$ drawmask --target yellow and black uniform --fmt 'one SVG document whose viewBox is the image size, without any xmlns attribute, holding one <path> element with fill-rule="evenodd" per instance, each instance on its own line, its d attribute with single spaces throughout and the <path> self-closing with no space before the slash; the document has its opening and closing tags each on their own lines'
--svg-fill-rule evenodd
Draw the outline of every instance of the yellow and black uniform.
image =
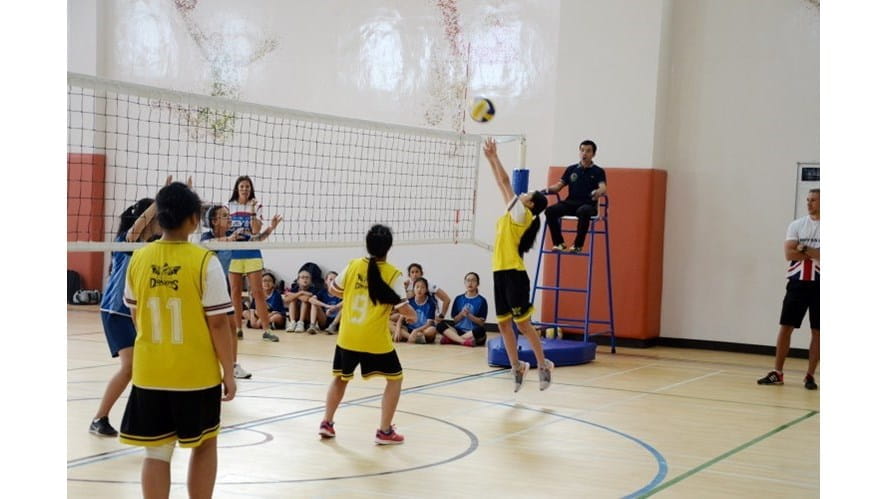
<svg viewBox="0 0 887 499">
<path fill-rule="evenodd" d="M 530 318 L 533 312 L 533 307 L 529 300 L 530 288 L 523 259 L 517 251 L 521 238 L 533 220 L 532 212 L 515 197 L 508 205 L 506 212 L 497 220 L 495 240 L 492 257 L 492 265 L 494 285 L 494 294 L 497 320 L 501 321 L 512 318 L 518 323 Z"/>
<path fill-rule="evenodd" d="M 221 371 L 206 319 L 206 315 L 225 314 L 232 309 L 220 263 L 212 252 L 188 242 L 159 240 L 133 253 L 127 274 L 125 300 L 132 309 L 137 331 L 133 354 L 132 390 L 121 425 L 120 440 L 130 445 L 152 446 L 161 445 L 178 440 L 183 447 L 197 446 L 205 440 L 218 434 L 221 397 Z"/>
<path fill-rule="evenodd" d="M 342 315 L 333 366 L 333 375 L 346 380 L 353 378 L 355 368 L 360 364 L 362 377 L 366 378 L 380 375 L 390 379 L 402 379 L 402 369 L 394 347 L 388 327 L 389 317 L 394 306 L 380 303 L 374 304 L 370 298 L 368 288 L 367 271 L 370 260 L 366 257 L 351 260 L 347 266 L 337 277 L 333 284 L 343 295 Z M 402 287 L 397 285 L 401 280 L 402 273 L 394 266 L 386 262 L 377 262 L 383 281 L 387 284 L 406 302 Z"/>
</svg>

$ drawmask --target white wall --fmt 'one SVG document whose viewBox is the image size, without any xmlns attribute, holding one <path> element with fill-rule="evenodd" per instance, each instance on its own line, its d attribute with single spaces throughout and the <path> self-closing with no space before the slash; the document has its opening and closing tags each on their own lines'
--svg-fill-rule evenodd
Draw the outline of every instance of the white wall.
<svg viewBox="0 0 887 499">
<path fill-rule="evenodd" d="M 819 159 L 819 15 L 805 0 L 467 0 L 456 2 L 460 21 L 454 34 L 445 32 L 446 19 L 435 3 L 404 0 L 258 1 L 200 0 L 186 16 L 171 2 L 156 0 L 69 0 L 69 71 L 200 93 L 210 93 L 212 77 L 221 75 L 241 100 L 358 118 L 460 130 L 463 95 L 487 95 L 497 104 L 497 118 L 488 124 L 464 123 L 467 133 L 527 134 L 531 189 L 544 185 L 548 165 L 575 162 L 579 141 L 590 137 L 600 145 L 599 164 L 668 170 L 662 336 L 772 345 L 783 286 L 781 244 L 793 205 L 795 162 Z M 403 267 L 415 260 L 425 265 L 428 275 L 454 296 L 462 291 L 462 276 L 469 270 L 480 272 L 482 291 L 492 294 L 488 252 L 469 245 L 395 247 L 391 259 Z M 338 268 L 356 254 L 352 248 L 323 251 L 266 251 L 267 265 L 291 278 L 301 264 L 311 259 L 325 268 Z M 485 165 L 481 163 L 478 205 L 478 237 L 488 241 L 503 204 Z M 506 167 L 517 167 L 516 147 L 502 146 Z M 466 65 L 472 77 L 467 82 L 458 76 Z M 532 277 L 536 255 L 526 259 Z M 798 334 L 793 346 L 802 346 L 806 336 Z M 454 55 L 450 41 L 464 51 Z"/>
<path fill-rule="evenodd" d="M 793 217 L 796 162 L 819 159 L 819 13 L 800 0 L 737 0 L 733 1 L 681 0 L 673 3 L 670 77 L 661 157 L 656 160 L 668 170 L 662 325 L 661 336 L 768 345 L 774 343 L 785 280 L 782 247 L 787 225 Z M 806 347 L 810 334 L 794 334 L 792 347 Z"/>
<path fill-rule="evenodd" d="M 646 168 L 657 166 L 653 164 L 653 138 L 656 103 L 658 64 L 661 40 L 663 0 L 562 0 L 559 44 L 554 136 L 551 154 L 552 164 L 567 165 L 577 162 L 579 143 L 585 139 L 594 140 L 599 148 L 595 162 L 603 166 Z"/>
</svg>

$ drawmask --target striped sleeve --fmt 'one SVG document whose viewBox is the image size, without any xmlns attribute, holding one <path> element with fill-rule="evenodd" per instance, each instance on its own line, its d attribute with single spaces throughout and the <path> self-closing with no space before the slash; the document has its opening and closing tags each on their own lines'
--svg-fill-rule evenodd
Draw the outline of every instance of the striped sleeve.
<svg viewBox="0 0 887 499">
<path fill-rule="evenodd" d="M 215 254 L 209 254 L 211 255 L 205 267 L 205 283 L 202 295 L 202 302 L 206 316 L 221 314 L 233 311 L 233 307 L 226 283 L 224 274 L 220 263 Z"/>
<path fill-rule="evenodd" d="M 349 262 L 344 269 L 339 272 L 335 279 L 331 284 L 331 287 L 340 295 L 344 293 L 344 288 L 346 280 L 347 273 L 351 265 L 351 262 Z"/>
<path fill-rule="evenodd" d="M 130 275 L 134 266 L 130 265 L 127 269 L 125 277 L 124 292 L 124 304 L 131 309 L 136 308 L 137 304 L 137 300 L 132 291 Z"/>
</svg>

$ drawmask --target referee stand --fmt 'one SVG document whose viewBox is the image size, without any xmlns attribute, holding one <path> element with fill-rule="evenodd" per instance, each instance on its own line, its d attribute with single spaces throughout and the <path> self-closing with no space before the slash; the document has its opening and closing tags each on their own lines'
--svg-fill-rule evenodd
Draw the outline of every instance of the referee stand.
<svg viewBox="0 0 887 499">
<path fill-rule="evenodd" d="M 556 328 L 562 331 L 568 330 L 581 332 L 583 342 L 593 342 L 594 337 L 609 336 L 611 353 L 615 353 L 615 337 L 609 231 L 608 213 L 609 199 L 605 194 L 599 200 L 597 216 L 591 218 L 589 226 L 588 251 L 582 250 L 578 253 L 558 251 L 546 246 L 547 223 L 542 232 L 542 247 L 539 251 L 531 301 L 535 303 L 537 290 L 553 293 L 554 305 L 552 320 L 533 323 L 544 328 Z M 592 309 L 593 289 L 593 275 L 596 243 L 599 238 L 603 238 L 606 279 L 607 312 L 605 316 L 594 317 Z M 562 258 L 580 258 L 585 257 L 585 287 L 571 287 L 562 283 L 565 273 L 569 273 L 572 269 L 564 269 Z M 555 259 L 554 283 L 549 286 L 539 282 L 544 255 Z M 584 304 L 581 316 L 576 316 L 576 311 L 561 311 L 563 293 L 578 295 Z M 560 221 L 579 221 L 576 216 L 564 216 Z M 578 229 L 562 227 L 562 232 L 575 234 Z M 595 324 L 604 328 L 592 328 Z"/>
</svg>

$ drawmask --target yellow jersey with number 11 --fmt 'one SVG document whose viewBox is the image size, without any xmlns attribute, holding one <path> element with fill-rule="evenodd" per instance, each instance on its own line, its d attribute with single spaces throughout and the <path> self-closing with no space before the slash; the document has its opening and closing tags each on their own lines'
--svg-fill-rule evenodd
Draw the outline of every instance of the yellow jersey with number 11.
<svg viewBox="0 0 887 499">
<path fill-rule="evenodd" d="M 220 365 L 213 346 L 202 298 L 206 281 L 207 266 L 214 254 L 210 251 L 188 242 L 158 240 L 134 252 L 127 272 L 127 284 L 133 295 L 126 303 L 133 309 L 137 333 L 133 354 L 134 359 L 132 381 L 133 385 L 147 389 L 178 390 L 197 390 L 217 386 L 221 381 Z"/>
</svg>

